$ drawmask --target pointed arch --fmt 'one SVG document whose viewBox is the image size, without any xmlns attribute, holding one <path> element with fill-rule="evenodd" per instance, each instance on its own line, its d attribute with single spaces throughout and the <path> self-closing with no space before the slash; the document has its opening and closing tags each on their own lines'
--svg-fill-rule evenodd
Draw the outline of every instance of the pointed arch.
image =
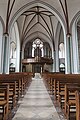
<svg viewBox="0 0 80 120">
<path fill-rule="evenodd" d="M 10 58 L 10 65 L 13 61 L 13 64 L 15 64 L 15 71 L 18 72 L 19 72 L 19 67 L 20 63 L 19 65 L 20 59 L 20 43 L 19 32 L 17 22 L 15 22 L 12 28 L 12 30 L 10 34 L 10 39 L 11 37 L 10 42 L 10 43 L 14 42 L 15 44 L 15 50 L 14 57 L 12 58 Z M 11 51 L 11 50 L 10 49 L 10 51 Z"/>
<path fill-rule="evenodd" d="M 3 29 L 3 33 L 5 33 L 5 25 L 3 20 L 1 16 L 0 17 L 0 21 L 2 25 Z"/>
<path fill-rule="evenodd" d="M 40 6 L 48 10 L 49 11 L 57 18 L 61 25 L 64 33 L 64 40 L 66 45 L 66 38 L 67 28 L 66 23 L 64 19 L 61 15 L 54 7 L 47 3 L 43 1 L 39 0 L 40 1 L 36 0 L 32 0 L 34 1 L 27 3 L 29 4 L 26 4 L 19 9 L 13 16 L 9 24 L 9 32 L 14 23 L 19 17 L 21 14 L 22 16 L 22 12 L 23 13 L 31 8 L 36 6 Z M 66 69 L 67 67 L 67 58 L 65 62 L 66 62 Z M 53 44 L 51 40 L 50 42 Z M 65 52 L 67 53 L 66 49 Z M 66 54 L 65 53 L 65 55 L 66 55 Z M 54 58 L 55 58 L 55 57 L 54 56 Z M 66 70 L 67 72 L 67 69 Z"/>
<path fill-rule="evenodd" d="M 79 57 L 78 47 L 78 43 L 77 30 L 77 24 L 80 18 L 80 11 L 78 11 L 74 16 L 71 22 L 70 26 L 70 30 L 72 34 L 72 48 L 73 46 L 72 52 L 75 54 L 72 54 L 73 58 L 73 73 L 80 73 L 79 60 L 80 62 Z M 74 50 L 74 48 L 75 48 L 75 49 Z M 76 59 L 75 60 L 75 58 L 76 58 Z"/>
</svg>

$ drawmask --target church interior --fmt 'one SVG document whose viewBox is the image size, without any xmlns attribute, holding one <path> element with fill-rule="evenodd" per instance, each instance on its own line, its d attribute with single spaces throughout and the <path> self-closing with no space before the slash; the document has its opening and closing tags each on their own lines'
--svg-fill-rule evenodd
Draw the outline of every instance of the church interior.
<svg viewBox="0 0 80 120">
<path fill-rule="evenodd" d="M 0 0 L 0 120 L 80 120 L 80 78 L 79 80 L 80 74 L 80 0 Z"/>
</svg>

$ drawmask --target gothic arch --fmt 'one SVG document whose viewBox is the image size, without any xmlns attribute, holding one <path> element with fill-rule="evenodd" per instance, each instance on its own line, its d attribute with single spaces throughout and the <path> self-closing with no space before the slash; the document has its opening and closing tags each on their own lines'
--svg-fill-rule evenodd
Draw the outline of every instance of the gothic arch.
<svg viewBox="0 0 80 120">
<path fill-rule="evenodd" d="M 53 47 L 50 41 L 46 39 L 49 39 L 47 35 L 46 35 L 41 32 L 39 32 L 37 36 L 36 32 L 35 32 L 31 34 L 26 38 L 28 39 L 24 41 L 23 44 L 22 48 L 24 48 L 26 43 L 29 41 L 31 41 L 33 38 L 33 40 L 39 37 L 41 39 L 48 42 L 50 44 L 51 48 Z M 45 36 L 46 40 L 43 38 L 39 36 L 42 35 Z M 35 37 L 33 36 L 35 33 Z M 40 34 L 41 35 L 39 35 L 39 34 Z"/>
<path fill-rule="evenodd" d="M 3 33 L 5 33 L 5 25 L 3 20 L 1 16 L 0 15 L 0 20 L 2 24 L 3 29 Z"/>
<path fill-rule="evenodd" d="M 72 36 L 72 47 L 76 49 L 74 49 L 71 51 L 75 54 L 72 54 L 73 59 L 72 63 L 73 61 L 73 73 L 80 73 L 79 62 L 79 57 L 78 50 L 78 46 L 77 33 L 77 23 L 80 18 L 80 11 L 78 11 L 73 18 L 70 25 L 70 29 Z M 75 58 L 76 58 L 76 59 L 75 60 Z"/>
<path fill-rule="evenodd" d="M 78 11 L 73 18 L 70 25 L 70 31 L 72 31 L 72 27 L 75 21 L 76 23 L 80 17 L 80 11 Z"/>
<path fill-rule="evenodd" d="M 41 6 L 47 9 L 53 14 L 55 15 L 61 24 L 62 27 L 64 32 L 64 40 L 66 40 L 66 33 L 67 29 L 66 31 L 66 26 L 65 22 L 63 18 L 57 10 L 53 7 L 47 3 L 40 0 L 39 1 L 35 0 L 27 4 L 22 7 L 15 13 L 10 22 L 9 27 L 9 32 L 14 23 L 22 13 L 26 10 L 28 10 L 28 9 L 37 5 Z"/>
<path fill-rule="evenodd" d="M 10 31 L 10 36 L 9 37 L 10 37 L 10 42 L 15 42 L 15 45 L 16 45 L 16 49 L 15 49 L 15 60 L 14 63 L 15 63 L 15 70 L 16 72 L 19 72 L 19 60 L 20 60 L 20 38 L 19 38 L 19 30 L 18 30 L 18 25 L 17 25 L 17 22 L 15 22 L 15 24 L 13 25 L 13 27 L 12 27 L 12 31 Z M 13 59 L 11 58 L 10 63 L 12 63 Z M 12 31 L 14 31 L 12 32 Z"/>
<path fill-rule="evenodd" d="M 33 40 L 33 41 L 38 38 L 42 39 L 42 41 L 44 41 L 48 42 L 52 50 L 52 58 L 53 56 L 53 46 L 49 40 L 46 40 L 49 39 L 47 35 L 46 35 L 41 32 L 38 33 L 42 35 L 41 36 L 43 35 L 47 37 L 44 38 L 48 38 L 45 40 L 45 39 L 38 36 L 37 36 L 36 32 L 31 34 L 30 34 L 27 39 L 28 40 L 25 40 L 22 46 L 22 53 L 23 55 L 21 56 L 24 56 L 24 50 L 26 43 Z M 35 37 L 33 36 L 35 33 Z"/>
<path fill-rule="evenodd" d="M 11 20 L 9 24 L 9 32 L 14 23 L 22 13 L 26 10 L 28 10 L 28 9 L 37 5 L 42 6 L 44 8 L 48 9 L 51 13 L 55 15 L 61 24 L 64 32 L 64 36 L 67 30 L 66 29 L 66 24 L 63 18 L 57 10 L 53 7 L 47 3 L 40 0 L 39 1 L 35 0 L 25 5 L 18 10 L 14 15 Z"/>
<path fill-rule="evenodd" d="M 53 7 L 47 3 L 40 0 L 39 1 L 35 0 L 31 2 L 30 2 L 27 4 L 26 4 L 19 9 L 14 15 L 11 20 L 9 24 L 9 32 L 15 22 L 19 17 L 22 13 L 33 7 L 38 6 L 40 6 L 48 10 L 53 14 L 54 14 L 56 18 L 57 18 L 61 25 L 64 32 L 64 40 L 66 45 L 66 35 L 67 31 L 66 24 L 64 19 L 58 11 Z M 67 58 L 66 60 L 66 64 L 67 64 Z M 66 46 L 65 45 L 65 47 L 66 47 Z M 66 52 L 66 51 L 65 50 L 65 52 Z M 68 65 L 66 65 L 66 66 L 67 66 Z"/>
</svg>

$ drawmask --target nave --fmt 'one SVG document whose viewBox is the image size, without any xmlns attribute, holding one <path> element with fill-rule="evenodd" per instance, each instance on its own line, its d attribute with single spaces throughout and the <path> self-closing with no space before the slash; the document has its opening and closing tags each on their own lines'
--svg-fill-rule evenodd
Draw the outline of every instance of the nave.
<svg viewBox="0 0 80 120">
<path fill-rule="evenodd" d="M 18 104 L 20 105 L 17 111 L 12 120 L 65 120 L 62 115 L 61 118 L 59 116 L 54 105 L 53 104 L 49 94 L 48 93 L 48 92 L 44 84 L 43 79 L 39 76 L 41 75 L 37 74 L 36 75 L 33 79 L 32 77 L 32 81 L 28 90 L 22 99 L 19 100 Z"/>
</svg>

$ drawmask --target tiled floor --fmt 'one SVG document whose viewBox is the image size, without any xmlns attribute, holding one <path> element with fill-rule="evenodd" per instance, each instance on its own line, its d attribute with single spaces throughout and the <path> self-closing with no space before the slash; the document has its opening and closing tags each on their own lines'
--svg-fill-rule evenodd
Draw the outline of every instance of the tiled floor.
<svg viewBox="0 0 80 120">
<path fill-rule="evenodd" d="M 33 78 L 32 82 L 30 86 L 23 99 L 19 101 L 20 106 L 19 107 L 15 115 L 12 120 L 64 120 L 64 119 L 59 118 L 59 116 L 55 108 L 49 95 L 44 84 L 42 79 L 38 76 L 34 78 Z"/>
</svg>

